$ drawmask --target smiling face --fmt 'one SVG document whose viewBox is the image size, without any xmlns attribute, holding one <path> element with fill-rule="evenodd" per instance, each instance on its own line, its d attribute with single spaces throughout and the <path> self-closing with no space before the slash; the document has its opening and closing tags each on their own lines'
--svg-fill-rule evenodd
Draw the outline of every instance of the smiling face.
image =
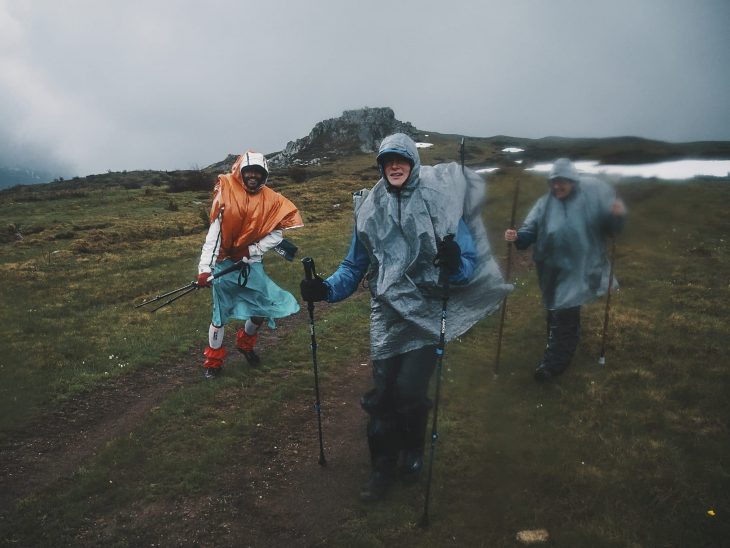
<svg viewBox="0 0 730 548">
<path fill-rule="evenodd" d="M 568 179 L 557 177 L 559 178 L 554 178 L 549 181 L 551 191 L 556 198 L 560 200 L 564 200 L 573 192 L 574 182 Z"/>
<path fill-rule="evenodd" d="M 385 178 L 391 186 L 399 188 L 403 186 L 409 178 L 411 171 L 411 164 L 406 158 L 397 154 L 386 154 L 381 161 Z"/>
<path fill-rule="evenodd" d="M 257 166 L 251 166 L 243 169 L 241 172 L 242 177 L 246 190 L 252 193 L 256 193 L 265 183 L 266 175 L 264 171 Z"/>
</svg>

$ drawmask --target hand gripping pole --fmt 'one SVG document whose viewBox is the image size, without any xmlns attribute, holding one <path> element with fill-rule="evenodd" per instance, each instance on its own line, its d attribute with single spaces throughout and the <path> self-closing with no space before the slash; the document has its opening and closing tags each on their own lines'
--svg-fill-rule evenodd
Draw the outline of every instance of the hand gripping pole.
<svg viewBox="0 0 730 548">
<path fill-rule="evenodd" d="M 195 280 L 188 284 L 145 301 L 135 306 L 136 309 L 159 301 L 171 296 L 171 298 L 163 303 L 149 310 L 152 313 L 172 303 L 180 298 L 201 287 Z M 208 278 L 209 282 L 224 275 L 237 270 L 241 271 L 244 286 L 248 278 L 248 264 L 243 260 L 239 260 L 216 274 L 211 274 Z"/>
</svg>

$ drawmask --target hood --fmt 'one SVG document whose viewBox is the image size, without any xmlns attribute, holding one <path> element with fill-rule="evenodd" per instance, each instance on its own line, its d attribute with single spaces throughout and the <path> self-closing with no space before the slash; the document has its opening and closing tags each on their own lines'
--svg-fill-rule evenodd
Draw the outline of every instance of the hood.
<svg viewBox="0 0 730 548">
<path fill-rule="evenodd" d="M 548 179 L 551 180 L 557 178 L 561 178 L 570 180 L 577 184 L 580 178 L 579 174 L 573 163 L 567 158 L 561 158 L 556 160 L 551 169 Z"/>
<path fill-rule="evenodd" d="M 246 152 L 238 157 L 232 166 L 230 176 L 248 192 L 254 194 L 260 191 L 268 182 L 269 172 L 268 165 L 265 156 L 261 153 L 256 152 L 248 149 Z M 265 173 L 265 177 L 259 186 L 254 190 L 249 189 L 243 180 L 242 169 L 250 166 L 256 166 L 262 169 Z"/>
<path fill-rule="evenodd" d="M 406 187 L 418 179 L 421 164 L 420 158 L 416 144 L 408 135 L 401 133 L 395 133 L 384 138 L 380 145 L 377 158 L 378 165 L 382 178 L 385 179 L 382 166 L 380 160 L 383 155 L 389 153 L 396 153 L 408 159 L 411 163 L 411 172 L 407 181 L 403 186 Z"/>
</svg>

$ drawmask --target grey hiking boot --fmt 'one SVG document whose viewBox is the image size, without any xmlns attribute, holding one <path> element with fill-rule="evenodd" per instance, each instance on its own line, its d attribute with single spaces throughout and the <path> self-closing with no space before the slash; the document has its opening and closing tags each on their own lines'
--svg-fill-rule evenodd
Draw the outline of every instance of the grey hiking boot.
<svg viewBox="0 0 730 548">
<path fill-rule="evenodd" d="M 548 368 L 547 369 L 544 365 L 540 365 L 535 371 L 533 376 L 536 382 L 540 383 L 544 383 L 550 381 L 554 376 Z"/>
<path fill-rule="evenodd" d="M 402 481 L 407 484 L 415 483 L 419 480 L 422 468 L 423 468 L 423 451 L 418 449 L 404 451 L 404 460 L 400 469 L 400 476 Z"/>
<path fill-rule="evenodd" d="M 204 368 L 204 378 L 207 379 L 213 379 L 217 377 L 219 370 L 219 368 Z"/>
<path fill-rule="evenodd" d="M 383 472 L 385 471 L 373 470 L 368 481 L 363 487 L 360 492 L 359 499 L 364 502 L 374 502 L 383 499 L 385 495 L 393 483 L 394 480 L 392 471 Z"/>
</svg>

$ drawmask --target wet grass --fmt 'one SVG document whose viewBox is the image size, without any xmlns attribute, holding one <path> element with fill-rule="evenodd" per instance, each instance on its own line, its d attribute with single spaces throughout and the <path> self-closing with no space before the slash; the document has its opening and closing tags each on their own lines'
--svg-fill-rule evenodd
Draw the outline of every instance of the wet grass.
<svg viewBox="0 0 730 548">
<path fill-rule="evenodd" d="M 730 291 L 730 227 L 725 210 L 730 197 L 730 181 L 682 184 L 636 183 L 619 187 L 630 211 L 630 222 L 618 241 L 616 271 L 623 287 L 613 298 L 606 367 L 598 366 L 604 303 L 598 302 L 584 307 L 582 340 L 574 365 L 557 383 L 538 387 L 530 376 L 544 345 L 544 314 L 528 252 L 515 254 L 514 281 L 518 289 L 509 298 L 499 377 L 493 374 L 498 317 L 493 315 L 446 349 L 429 529 L 413 531 L 422 507 L 421 489 L 396 490 L 385 503 L 357 512 L 354 494 L 343 524 L 325 545 L 514 546 L 517 530 L 547 528 L 554 546 L 722 546 L 730 534 L 730 471 L 728 467 L 728 299 Z M 0 440 L 20 434 L 35 417 L 112 376 L 133 374 L 140 368 L 162 368 L 168 358 L 204 344 L 209 316 L 209 297 L 199 291 L 152 316 L 133 308 L 134 303 L 192 281 L 205 229 L 200 213 L 208 197 L 200 192 L 166 193 L 162 187 L 141 184 L 140 188 L 82 186 L 64 196 L 56 187 L 46 200 L 40 188 L 33 200 L 18 200 L 14 190 L 0 193 L 0 213 L 11 228 L 2 244 L 0 392 Z M 156 540 L 155 532 L 137 530 L 147 507 L 172 506 L 183 497 L 214 497 L 228 478 L 207 475 L 210 466 L 225 468 L 239 445 L 249 443 L 258 428 L 276 428 L 277 406 L 312 388 L 308 331 L 300 328 L 279 339 L 263 370 L 235 369 L 215 383 L 197 383 L 175 391 L 125 438 L 112 441 L 69 478 L 20 502 L 0 523 L 4 545 L 73 545 L 80 532 L 98 526 L 105 544 L 123 546 L 131 539 Z M 298 257 L 313 256 L 320 274 L 329 274 L 347 252 L 351 227 L 351 191 L 372 185 L 373 158 L 361 156 L 333 165 L 328 174 L 299 183 L 282 178 L 274 186 L 298 204 L 307 226 L 286 235 L 300 248 Z M 321 311 L 318 327 L 323 382 L 367 352 L 368 304 L 363 295 Z M 486 219 L 495 251 L 505 252 L 500 235 L 508 224 L 515 181 L 521 179 L 518 222 L 545 188 L 543 179 L 509 168 L 491 177 Z M 302 266 L 273 257 L 266 264 L 273 279 L 296 294 Z M 490 155 L 476 144 L 470 153 L 476 158 Z M 424 152 L 426 164 L 441 153 Z"/>
</svg>

